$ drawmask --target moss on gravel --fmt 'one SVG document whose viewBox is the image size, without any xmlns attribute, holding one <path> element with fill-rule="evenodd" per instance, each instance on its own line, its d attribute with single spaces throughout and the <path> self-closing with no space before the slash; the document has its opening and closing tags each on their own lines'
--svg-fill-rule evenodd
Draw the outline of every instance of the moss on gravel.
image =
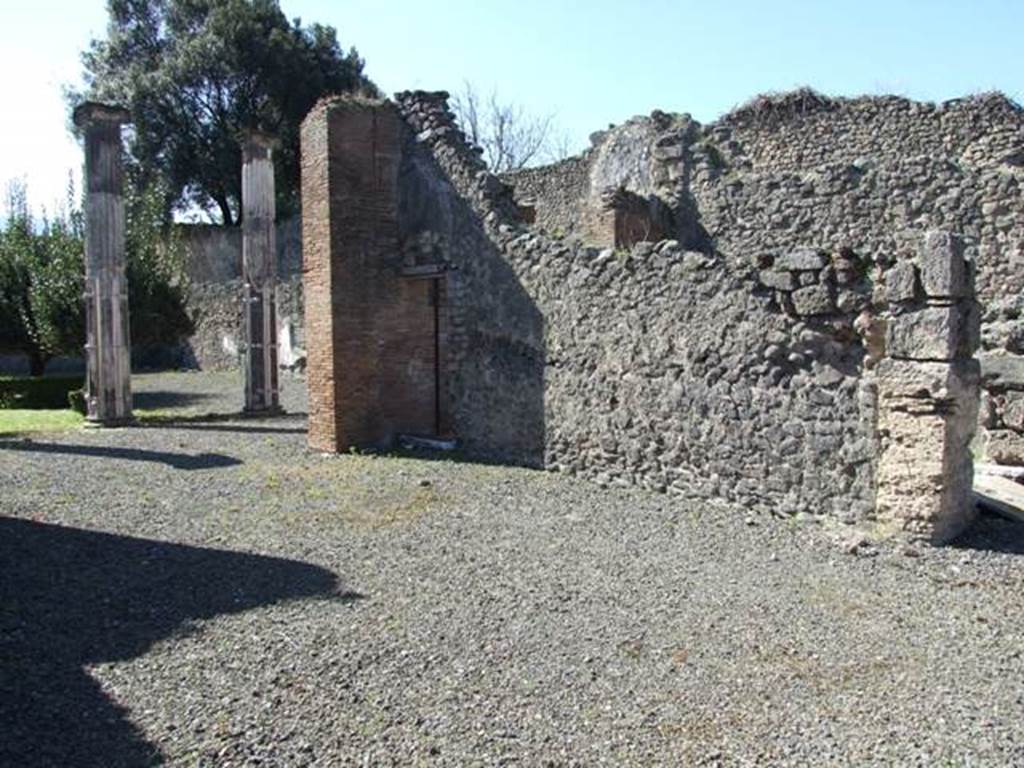
<svg viewBox="0 0 1024 768">
<path fill-rule="evenodd" d="M 345 455 L 334 457 L 311 457 L 310 462 L 296 465 L 285 465 L 269 462 L 249 462 L 240 471 L 240 479 L 259 488 L 261 495 L 287 524 L 306 527 L 340 524 L 364 530 L 409 523 L 424 515 L 437 511 L 443 502 L 442 496 L 422 471 L 422 463 L 409 460 Z M 288 499 L 301 496 L 302 505 L 289 504 Z"/>
</svg>

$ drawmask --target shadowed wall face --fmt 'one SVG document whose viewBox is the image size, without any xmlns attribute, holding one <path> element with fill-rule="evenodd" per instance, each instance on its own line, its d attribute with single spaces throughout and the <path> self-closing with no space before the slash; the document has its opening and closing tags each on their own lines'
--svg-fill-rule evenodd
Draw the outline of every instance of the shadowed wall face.
<svg viewBox="0 0 1024 768">
<path fill-rule="evenodd" d="M 74 122 L 85 132 L 85 184 L 86 256 L 85 300 L 86 312 L 87 414 L 89 420 L 105 424 L 115 424 L 131 418 L 130 367 L 130 344 L 127 285 L 125 271 L 125 216 L 123 194 L 122 150 L 120 128 L 129 118 L 124 109 L 88 102 L 75 109 Z"/>
<path fill-rule="evenodd" d="M 392 105 L 335 99 L 324 103 L 307 118 L 303 128 L 304 255 L 310 415 L 310 446 L 323 451 L 339 451 L 354 447 L 382 447 L 390 444 L 399 433 L 434 435 L 438 432 L 438 291 L 433 281 L 402 276 L 403 258 L 399 241 L 399 176 L 404 128 Z"/>
</svg>

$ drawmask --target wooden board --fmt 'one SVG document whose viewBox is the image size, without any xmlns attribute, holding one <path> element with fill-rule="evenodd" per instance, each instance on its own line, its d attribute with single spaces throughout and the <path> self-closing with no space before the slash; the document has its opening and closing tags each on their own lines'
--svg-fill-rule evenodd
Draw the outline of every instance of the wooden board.
<svg viewBox="0 0 1024 768">
<path fill-rule="evenodd" d="M 1007 518 L 1020 522 L 1024 522 L 1024 487 L 1008 478 L 989 474 L 976 474 L 974 478 L 974 494 L 976 502 L 980 505 Z"/>
</svg>

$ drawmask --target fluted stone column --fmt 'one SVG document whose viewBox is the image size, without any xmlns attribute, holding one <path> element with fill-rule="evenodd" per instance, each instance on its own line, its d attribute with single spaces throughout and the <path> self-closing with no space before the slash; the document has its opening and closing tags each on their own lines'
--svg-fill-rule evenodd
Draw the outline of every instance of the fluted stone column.
<svg viewBox="0 0 1024 768">
<path fill-rule="evenodd" d="M 242 205 L 244 304 L 246 343 L 245 360 L 245 411 L 252 413 L 269 413 L 279 411 L 276 310 L 277 265 L 275 235 L 275 189 L 272 153 L 276 143 L 270 136 L 252 130 L 243 139 Z"/>
<path fill-rule="evenodd" d="M 129 307 L 125 267 L 125 216 L 124 207 L 121 126 L 131 120 L 128 112 L 119 107 L 87 101 L 74 110 L 73 122 L 83 130 L 85 139 L 85 276 L 87 388 L 87 417 L 89 421 L 104 425 L 114 425 L 131 420 Z"/>
</svg>

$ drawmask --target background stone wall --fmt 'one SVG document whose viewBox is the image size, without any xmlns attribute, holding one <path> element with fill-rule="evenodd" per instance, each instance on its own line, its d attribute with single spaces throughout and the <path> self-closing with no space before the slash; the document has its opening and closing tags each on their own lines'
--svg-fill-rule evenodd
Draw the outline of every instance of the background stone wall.
<svg viewBox="0 0 1024 768">
<path fill-rule="evenodd" d="M 242 310 L 242 228 L 192 224 L 178 225 L 178 233 L 185 249 L 187 270 L 190 286 L 188 300 L 190 313 L 196 325 L 195 334 L 176 352 L 178 365 L 206 370 L 231 370 L 239 368 L 244 337 Z M 278 352 L 280 367 L 292 370 L 302 370 L 305 358 L 305 337 L 303 317 L 301 218 L 294 218 L 277 223 L 276 232 L 279 283 L 278 294 Z"/>
<path fill-rule="evenodd" d="M 202 224 L 181 224 L 176 226 L 176 233 L 180 238 L 187 255 L 186 265 L 189 279 L 194 283 L 221 283 L 242 279 L 242 227 L 226 227 Z M 302 273 L 302 249 L 301 216 L 296 216 L 277 223 L 275 233 L 279 276 L 289 278 Z"/>
<path fill-rule="evenodd" d="M 588 196 L 590 188 L 589 176 L 591 160 L 589 151 L 580 156 L 570 158 L 555 164 L 538 168 L 528 168 L 503 174 L 501 179 L 515 188 L 517 201 L 524 205 L 534 207 L 536 215 L 536 223 L 557 237 L 582 234 L 580 211 L 582 201 Z"/>
<path fill-rule="evenodd" d="M 244 328 L 242 311 L 243 283 L 239 277 L 224 281 L 216 282 L 191 283 L 187 305 L 195 324 L 195 332 L 175 353 L 178 359 L 173 365 L 204 370 L 234 370 L 241 367 L 241 358 L 244 341 Z M 277 289 L 278 359 L 279 367 L 301 373 L 305 366 L 305 339 L 303 287 L 301 274 L 282 276 Z"/>
</svg>

